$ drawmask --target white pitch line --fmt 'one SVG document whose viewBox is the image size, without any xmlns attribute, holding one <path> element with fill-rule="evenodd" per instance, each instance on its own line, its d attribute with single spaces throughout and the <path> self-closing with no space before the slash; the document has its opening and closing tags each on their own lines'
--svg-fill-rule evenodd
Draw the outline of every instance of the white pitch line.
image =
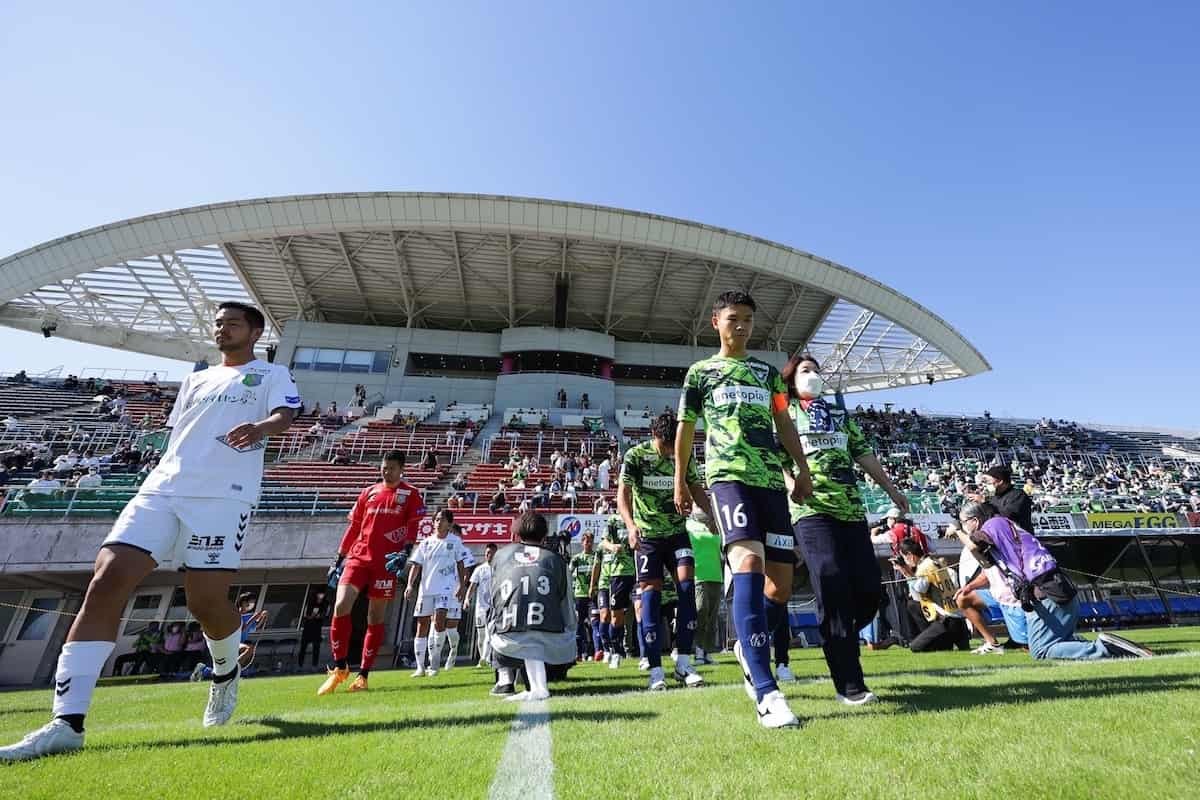
<svg viewBox="0 0 1200 800">
<path fill-rule="evenodd" d="M 552 747 L 548 707 L 546 701 L 522 703 L 514 720 L 499 764 L 489 791 L 489 800 L 550 800 L 554 797 Z"/>
</svg>

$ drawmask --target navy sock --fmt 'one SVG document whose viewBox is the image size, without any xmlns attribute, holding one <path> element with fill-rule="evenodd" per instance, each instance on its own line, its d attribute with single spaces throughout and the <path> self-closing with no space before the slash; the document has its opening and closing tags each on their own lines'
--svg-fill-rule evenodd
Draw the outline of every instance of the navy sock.
<svg viewBox="0 0 1200 800">
<path fill-rule="evenodd" d="M 625 657 L 625 650 L 626 628 L 625 624 L 615 624 L 612 626 L 613 634 L 613 652 L 622 657 Z"/>
<path fill-rule="evenodd" d="M 644 645 L 643 657 L 647 658 L 651 668 L 661 667 L 661 648 L 662 634 L 660 630 L 661 608 L 661 591 L 653 589 L 643 589 L 641 596 L 642 613 L 641 626 Z"/>
<path fill-rule="evenodd" d="M 767 628 L 764 594 L 765 577 L 762 573 L 735 573 L 732 577 L 734 596 L 731 610 L 743 655 L 751 675 L 751 679 L 759 699 L 778 688 L 770 668 L 770 634 Z"/>
<path fill-rule="evenodd" d="M 678 601 L 676 621 L 676 648 L 679 654 L 692 655 L 694 651 L 694 639 L 697 617 L 695 598 L 695 580 L 690 580 L 678 581 Z"/>
<path fill-rule="evenodd" d="M 598 618 L 593 618 L 590 623 L 593 647 L 593 652 L 599 651 L 603 650 L 601 631 L 601 624 Z"/>
<path fill-rule="evenodd" d="M 612 631 L 613 625 L 609 622 L 603 622 L 601 625 L 601 632 L 603 649 L 606 651 L 613 651 L 612 640 Z"/>
<path fill-rule="evenodd" d="M 788 663 L 788 639 L 783 638 L 782 631 L 787 625 L 787 606 L 776 602 L 769 598 L 764 598 L 767 623 L 767 628 L 771 635 L 776 665 Z"/>
</svg>

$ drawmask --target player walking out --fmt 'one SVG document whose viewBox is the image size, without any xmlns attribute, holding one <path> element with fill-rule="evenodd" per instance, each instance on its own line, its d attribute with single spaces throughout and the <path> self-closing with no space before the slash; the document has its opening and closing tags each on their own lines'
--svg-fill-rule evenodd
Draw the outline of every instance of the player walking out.
<svg viewBox="0 0 1200 800">
<path fill-rule="evenodd" d="M 189 611 L 200 622 L 216 672 L 203 718 L 205 727 L 227 723 L 235 709 L 240 672 L 237 662 L 241 640 L 241 620 L 228 591 L 238 568 L 250 518 L 260 490 L 266 437 L 286 431 L 301 400 L 287 369 L 254 358 L 253 347 L 264 331 L 266 321 L 258 308 L 228 301 L 218 307 L 213 335 L 223 363 L 185 376 L 167 423 L 173 433 L 162 458 L 118 518 L 100 550 L 86 595 L 60 654 L 55 677 L 52 721 L 11 747 L 0 748 L 0 761 L 18 761 L 79 749 L 84 743 L 84 722 L 99 675 L 113 649 L 121 614 L 133 590 L 153 570 L 168 563 L 184 571 L 184 586 Z"/>
<path fill-rule="evenodd" d="M 453 513 L 447 509 L 442 509 L 435 518 L 436 534 L 421 541 L 413 552 L 405 596 L 409 600 L 416 594 L 414 651 L 417 668 L 412 677 L 427 676 L 431 677 L 437 674 L 443 638 L 454 653 L 457 648 L 459 636 L 457 629 L 447 630 L 447 619 L 460 620 L 462 613 L 462 604 L 468 585 L 467 568 L 473 564 L 473 557 L 458 535 L 452 533 Z M 423 667 L 427 651 L 430 657 L 428 670 Z M 433 630 L 430 636 L 431 618 Z"/>
<path fill-rule="evenodd" d="M 600 563 L 592 569 L 601 623 L 601 633 L 606 645 L 605 653 L 610 669 L 618 669 L 625 654 L 625 623 L 627 611 L 630 607 L 635 574 L 634 560 L 624 522 L 619 515 L 612 515 L 609 519 L 605 536 L 601 544 L 602 555 Z"/>
<path fill-rule="evenodd" d="M 630 448 L 624 455 L 617 498 L 619 512 L 626 525 L 630 546 L 634 551 L 640 590 L 641 612 L 639 622 L 650 672 L 649 690 L 661 690 L 667 688 L 661 662 L 661 640 L 659 631 L 662 614 L 663 570 L 668 569 L 677 580 L 678 614 L 676 630 L 677 648 L 674 678 L 689 687 L 701 686 L 704 680 L 691 665 L 696 620 L 694 558 L 684 516 L 677 511 L 674 500 L 676 418 L 673 414 L 663 413 L 651 423 L 652 439 Z M 688 462 L 684 479 L 692 495 L 703 509 L 709 505 L 694 463 Z"/>
<path fill-rule="evenodd" d="M 329 571 L 329 580 L 338 586 L 330 629 L 330 641 L 334 664 L 317 693 L 319 697 L 329 694 L 349 678 L 348 653 L 352 629 L 351 613 L 361 592 L 366 591 L 368 596 L 367 627 L 363 643 L 359 674 L 349 688 L 352 693 L 368 689 L 368 676 L 384 638 L 387 606 L 395 596 L 396 577 L 388 568 L 388 554 L 401 552 L 415 540 L 418 520 L 426 512 L 420 491 L 403 479 L 405 456 L 401 451 L 390 451 L 384 455 L 380 468 L 381 481 L 361 491 L 350 513 L 348 525 L 339 548 L 336 560 Z"/>
<path fill-rule="evenodd" d="M 748 691 L 754 695 L 761 725 L 771 728 L 799 725 L 770 671 L 770 632 L 779 621 L 768 621 L 763 595 L 775 565 L 785 565 L 789 577 L 795 560 L 781 458 L 775 436 L 797 464 L 793 498 L 801 503 L 813 490 L 803 452 L 788 411 L 787 388 L 774 366 L 747 355 L 747 345 L 753 332 L 756 304 L 747 293 L 732 291 L 721 294 L 714 304 L 711 322 L 721 339 L 719 354 L 691 365 L 685 379 L 675 451 L 674 495 L 678 513 L 689 515 L 694 504 L 687 478 L 696 421 L 703 415 L 706 424 L 705 471 L 716 520 L 731 568 L 734 594 L 731 610 L 738 636 L 735 653 L 743 669 Z"/>
<path fill-rule="evenodd" d="M 593 641 L 591 622 L 592 599 L 591 582 L 592 574 L 597 563 L 597 555 L 594 550 L 594 536 L 590 531 L 581 535 L 581 552 L 571 558 L 568 569 L 573 581 L 573 591 L 577 620 L 577 661 L 589 658 L 595 651 L 601 649 Z"/>
<path fill-rule="evenodd" d="M 485 550 L 485 561 L 471 572 L 469 583 L 469 592 L 473 594 L 476 643 L 479 653 L 478 667 L 485 667 L 491 664 L 492 656 L 487 627 L 491 606 L 491 588 L 493 575 L 492 562 L 497 549 L 497 544 L 487 544 Z M 473 599 L 469 596 L 463 608 L 469 607 Z"/>
</svg>

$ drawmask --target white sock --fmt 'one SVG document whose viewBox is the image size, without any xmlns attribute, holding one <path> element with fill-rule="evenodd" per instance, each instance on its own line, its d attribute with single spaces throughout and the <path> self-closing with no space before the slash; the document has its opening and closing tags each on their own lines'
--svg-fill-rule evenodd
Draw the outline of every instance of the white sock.
<svg viewBox="0 0 1200 800">
<path fill-rule="evenodd" d="M 527 675 L 529 680 L 531 692 L 548 692 L 545 661 L 527 659 L 524 663 Z"/>
<path fill-rule="evenodd" d="M 439 660 L 441 652 L 441 643 L 444 636 L 444 632 L 432 631 L 429 637 L 429 666 L 434 669 L 438 669 L 441 665 Z"/>
<path fill-rule="evenodd" d="M 498 670 L 498 685 L 513 685 L 515 681 L 514 669 L 501 666 Z"/>
<path fill-rule="evenodd" d="M 428 648 L 428 637 L 414 638 L 414 655 L 417 669 L 423 669 Z"/>
<path fill-rule="evenodd" d="M 229 674 L 237 668 L 239 649 L 241 641 L 241 632 L 240 628 L 221 640 L 210 639 L 206 633 L 204 637 L 213 661 L 212 672 L 215 679 Z"/>
<path fill-rule="evenodd" d="M 87 713 L 96 684 L 104 665 L 115 646 L 114 642 L 99 641 L 67 642 L 63 647 L 58 662 L 55 676 L 53 708 L 54 716 Z"/>
<path fill-rule="evenodd" d="M 445 633 L 448 646 L 447 660 L 449 661 L 456 658 L 460 635 L 457 629 L 448 629 Z"/>
</svg>

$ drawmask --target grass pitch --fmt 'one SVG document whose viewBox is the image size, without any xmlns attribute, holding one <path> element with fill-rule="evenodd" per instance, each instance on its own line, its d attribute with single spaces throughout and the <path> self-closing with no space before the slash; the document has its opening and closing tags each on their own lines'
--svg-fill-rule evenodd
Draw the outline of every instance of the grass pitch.
<svg viewBox="0 0 1200 800">
<path fill-rule="evenodd" d="M 884 702 L 855 710 L 835 704 L 819 649 L 793 651 L 792 666 L 800 681 L 784 689 L 804 725 L 800 730 L 768 731 L 759 728 L 730 655 L 704 671 L 707 688 L 648 694 L 632 660 L 615 673 L 598 664 L 579 665 L 549 703 L 556 797 L 595 800 L 622 798 L 973 797 L 1195 797 L 1200 763 L 1200 627 L 1136 631 L 1129 637 L 1153 647 L 1164 658 L 1083 663 L 1035 663 L 1026 655 L 914 654 L 901 650 L 862 654 L 869 684 Z M 491 672 L 461 667 L 432 679 L 410 680 L 406 671 L 373 672 L 369 693 L 316 698 L 317 676 L 249 679 L 242 684 L 238 717 L 226 728 L 205 731 L 200 722 L 207 684 L 117 684 L 100 687 L 88 723 L 88 746 L 79 754 L 0 768 L 0 796 L 13 798 L 126 797 L 248 798 L 367 797 L 475 798 L 488 796 L 517 708 L 487 695 Z M 47 720 L 51 692 L 44 690 L 0 693 L 0 740 L 13 741 Z"/>
</svg>

